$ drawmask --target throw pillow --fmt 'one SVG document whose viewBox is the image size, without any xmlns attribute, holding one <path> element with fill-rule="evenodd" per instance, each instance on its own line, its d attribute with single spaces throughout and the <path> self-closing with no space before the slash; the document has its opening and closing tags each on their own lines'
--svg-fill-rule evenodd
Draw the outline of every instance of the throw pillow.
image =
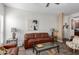
<svg viewBox="0 0 79 59">
<path fill-rule="evenodd" d="M 7 49 L 3 48 L 5 47 L 0 47 L 0 54 L 4 54 L 7 53 Z"/>
</svg>

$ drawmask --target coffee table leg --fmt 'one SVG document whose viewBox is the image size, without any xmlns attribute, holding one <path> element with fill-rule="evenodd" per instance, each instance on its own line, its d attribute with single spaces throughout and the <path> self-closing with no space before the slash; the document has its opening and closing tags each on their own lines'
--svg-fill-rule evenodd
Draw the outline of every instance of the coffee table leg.
<svg viewBox="0 0 79 59">
<path fill-rule="evenodd" d="M 33 54 L 34 52 L 34 46 L 33 48 Z"/>
<path fill-rule="evenodd" d="M 40 52 L 38 51 L 36 51 L 36 55 L 40 55 Z"/>
<path fill-rule="evenodd" d="M 38 51 L 36 51 L 36 55 L 38 55 Z"/>
<path fill-rule="evenodd" d="M 73 49 L 73 54 L 77 52 L 75 51 L 77 50 Z"/>
<path fill-rule="evenodd" d="M 59 46 L 57 46 L 57 50 L 59 54 Z"/>
<path fill-rule="evenodd" d="M 40 55 L 40 52 L 37 53 Z"/>
<path fill-rule="evenodd" d="M 34 47 L 33 49 L 33 54 L 34 52 Z"/>
</svg>

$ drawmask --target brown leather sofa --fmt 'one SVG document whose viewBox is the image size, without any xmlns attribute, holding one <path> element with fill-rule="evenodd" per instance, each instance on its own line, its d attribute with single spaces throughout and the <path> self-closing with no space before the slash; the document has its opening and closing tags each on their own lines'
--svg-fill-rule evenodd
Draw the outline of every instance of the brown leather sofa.
<svg viewBox="0 0 79 59">
<path fill-rule="evenodd" d="M 6 55 L 18 55 L 18 51 L 19 47 L 18 49 L 17 44 L 6 44 L 2 46 L 6 49 L 7 49 L 7 51 Z"/>
<path fill-rule="evenodd" d="M 38 44 L 48 42 L 53 42 L 53 38 L 52 38 L 47 34 L 49 33 L 26 33 L 24 36 L 24 48 L 26 49 L 27 48 L 31 48 L 33 43 L 36 44 Z"/>
</svg>

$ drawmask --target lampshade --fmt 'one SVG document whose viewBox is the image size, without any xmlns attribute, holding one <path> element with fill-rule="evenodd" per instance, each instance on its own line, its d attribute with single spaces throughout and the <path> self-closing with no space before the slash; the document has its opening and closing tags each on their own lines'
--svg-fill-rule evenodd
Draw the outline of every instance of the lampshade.
<svg viewBox="0 0 79 59">
<path fill-rule="evenodd" d="M 11 32 L 17 32 L 16 28 L 11 28 Z"/>
</svg>

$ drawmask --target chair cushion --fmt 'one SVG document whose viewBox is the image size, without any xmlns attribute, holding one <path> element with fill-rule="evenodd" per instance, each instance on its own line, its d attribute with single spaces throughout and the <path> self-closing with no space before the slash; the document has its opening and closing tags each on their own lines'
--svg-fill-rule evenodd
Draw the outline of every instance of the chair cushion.
<svg viewBox="0 0 79 59">
<path fill-rule="evenodd" d="M 79 42 L 79 37 L 77 36 L 76 35 L 73 39 L 73 43 L 78 44 Z"/>
<path fill-rule="evenodd" d="M 66 42 L 66 45 L 71 48 L 74 49 L 75 49 L 79 50 L 79 45 L 72 42 Z"/>
<path fill-rule="evenodd" d="M 3 47 L 7 49 L 12 48 L 17 46 L 17 44 L 9 43 L 8 44 L 4 44 Z"/>
<path fill-rule="evenodd" d="M 73 39 L 73 41 L 67 41 L 66 44 L 67 46 L 73 49 L 79 49 L 79 37 L 77 36 L 76 35 Z"/>
<path fill-rule="evenodd" d="M 75 49 L 75 46 L 73 42 L 71 42 L 67 41 L 66 44 L 67 46 L 73 49 Z"/>
</svg>

